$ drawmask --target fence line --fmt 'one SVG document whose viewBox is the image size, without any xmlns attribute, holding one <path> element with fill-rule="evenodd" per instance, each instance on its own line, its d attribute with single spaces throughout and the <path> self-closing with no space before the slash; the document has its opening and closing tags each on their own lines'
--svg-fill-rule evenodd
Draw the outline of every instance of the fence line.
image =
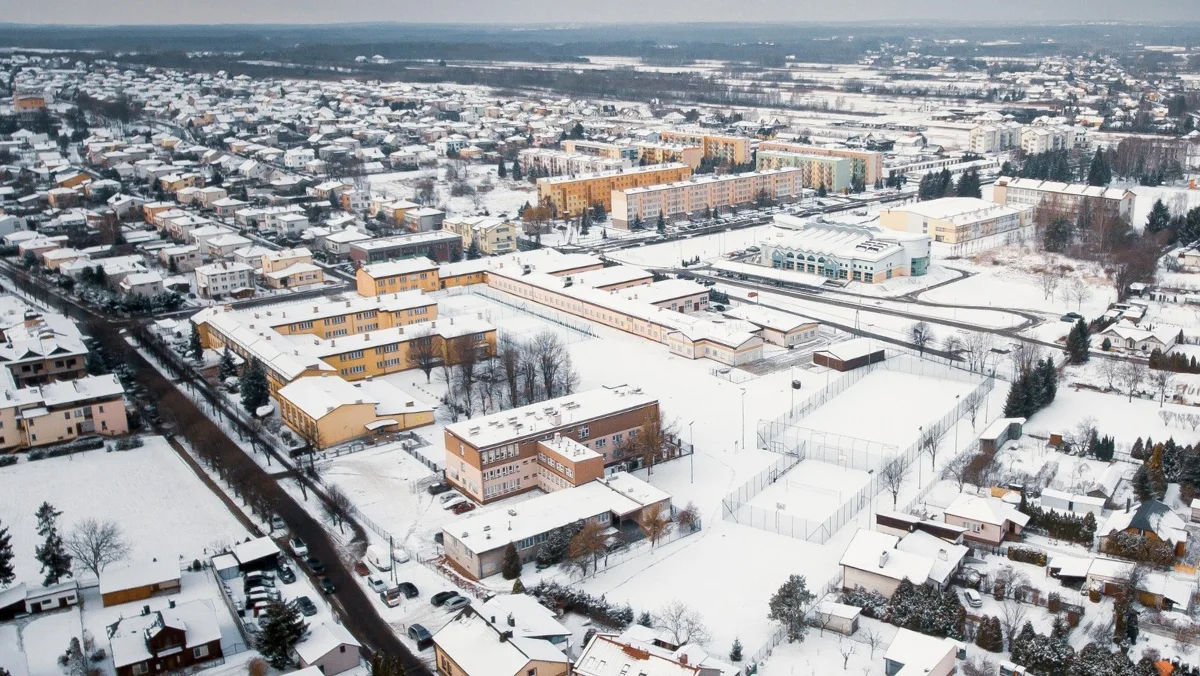
<svg viewBox="0 0 1200 676">
<path fill-rule="evenodd" d="M 598 337 L 590 324 L 536 303 L 525 301 L 504 293 L 482 284 L 466 286 L 466 294 L 479 296 L 515 310 L 528 314 L 569 329 L 587 338 L 594 338 Z M 460 292 L 452 295 L 464 295 Z"/>
</svg>

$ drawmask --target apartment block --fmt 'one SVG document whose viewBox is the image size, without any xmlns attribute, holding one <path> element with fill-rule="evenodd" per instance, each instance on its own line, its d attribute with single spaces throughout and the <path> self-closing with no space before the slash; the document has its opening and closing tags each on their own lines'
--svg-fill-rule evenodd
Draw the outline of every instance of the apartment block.
<svg viewBox="0 0 1200 676">
<path fill-rule="evenodd" d="M 681 130 L 668 130 L 660 132 L 659 137 L 662 142 L 701 147 L 705 159 L 717 162 L 742 165 L 752 162 L 751 149 L 751 139 L 744 137 L 712 134 L 701 131 Z"/>
<path fill-rule="evenodd" d="M 1015 230 L 1030 224 L 1032 220 L 1032 207 L 1017 208 L 1001 205 L 982 199 L 962 197 L 951 197 L 910 204 L 883 210 L 880 215 L 880 225 L 891 230 L 929 235 L 934 241 L 956 244 Z"/>
<path fill-rule="evenodd" d="M 852 174 L 852 163 L 850 159 L 775 150 L 761 150 L 756 153 L 756 170 L 761 171 L 784 168 L 796 168 L 802 172 L 801 183 L 805 188 L 818 189 L 824 185 L 827 191 L 838 192 L 851 186 Z"/>
<path fill-rule="evenodd" d="M 199 247 L 192 245 L 165 247 L 157 252 L 157 258 L 163 266 L 178 273 L 190 272 L 203 263 Z"/>
<path fill-rule="evenodd" d="M 699 176 L 685 181 L 613 191 L 611 201 L 611 218 L 614 226 L 626 229 L 636 222 L 652 223 L 661 215 L 668 220 L 683 216 L 703 214 L 709 209 L 715 210 L 751 204 L 765 193 L 770 200 L 789 201 L 797 198 L 802 194 L 804 173 L 801 169 L 790 167 L 740 174 Z"/>
<path fill-rule="evenodd" d="M 445 263 L 461 258 L 463 254 L 462 236 L 442 230 L 434 231 L 408 234 L 391 237 L 371 239 L 352 243 L 349 249 L 349 256 L 355 268 L 370 264 L 405 258 L 422 257 Z"/>
<path fill-rule="evenodd" d="M 250 265 L 239 263 L 220 262 L 197 267 L 194 271 L 198 294 L 204 298 L 213 298 L 232 295 L 254 294 L 254 280 L 255 269 Z"/>
<path fill-rule="evenodd" d="M 438 264 L 427 258 L 409 258 L 367 265 L 358 269 L 356 273 L 356 282 L 359 295 L 369 296 L 415 290 L 428 292 L 439 290 Z"/>
<path fill-rule="evenodd" d="M 1054 150 L 1066 150 L 1074 148 L 1083 137 L 1074 127 L 1066 126 L 1035 125 L 1023 128 L 1020 138 L 1020 149 L 1027 154 L 1034 154 Z"/>
<path fill-rule="evenodd" d="M 692 145 L 658 142 L 638 142 L 634 144 L 638 151 L 640 164 L 685 163 L 693 169 L 698 168 L 704 156 L 703 148 L 699 145 Z"/>
<path fill-rule="evenodd" d="M 25 387 L 80 378 L 86 375 L 85 361 L 88 349 L 78 328 L 70 318 L 54 313 L 40 313 L 13 296 L 0 296 L 0 363 L 12 378 L 15 387 Z"/>
<path fill-rule="evenodd" d="M 566 139 L 561 143 L 563 151 L 567 153 L 589 155 L 607 159 L 637 161 L 639 152 L 632 146 L 615 144 L 602 142 L 571 139 Z"/>
<path fill-rule="evenodd" d="M 1074 214 L 1083 209 L 1101 210 L 1123 219 L 1127 222 L 1131 221 L 1135 195 L 1130 190 L 1021 178 L 999 177 L 993 186 L 993 201 L 1002 205 L 1019 208 L 1030 207 L 1036 209 L 1042 207 L 1054 209 L 1065 214 Z"/>
<path fill-rule="evenodd" d="M 539 204 L 551 206 L 559 217 L 573 217 L 600 203 L 610 213 L 612 209 L 612 194 L 617 191 L 685 180 L 691 176 L 691 168 L 685 164 L 676 163 L 663 165 L 650 165 L 621 171 L 538 179 Z"/>
<path fill-rule="evenodd" d="M 828 147 L 779 141 L 764 141 L 758 147 L 758 151 L 777 151 L 792 152 L 802 154 L 845 158 L 851 160 L 851 175 L 858 173 L 862 175 L 866 184 L 871 185 L 883 177 L 883 156 L 879 152 L 836 147 Z"/>
<path fill-rule="evenodd" d="M 978 155 L 1010 151 L 1020 147 L 1022 143 L 1022 132 L 1024 128 L 1020 123 L 1009 121 L 990 124 L 980 124 L 970 130 L 967 150 Z"/>
<path fill-rule="evenodd" d="M 574 473 L 579 470 L 591 476 L 595 471 L 595 459 L 589 454 L 560 440 L 568 439 L 599 456 L 604 467 L 626 462 L 625 447 L 643 425 L 659 417 L 659 401 L 638 388 L 621 385 L 582 392 L 449 425 L 445 428 L 446 476 L 448 481 L 477 502 L 485 503 L 538 488 L 549 480 L 542 475 L 542 468 L 552 468 L 556 477 L 571 485 L 576 485 Z"/>
<path fill-rule="evenodd" d="M 8 374 L 3 374 L 3 396 L 0 400 L 0 451 L 28 448 L 50 444 L 60 443 L 95 434 L 113 436 L 126 434 L 128 430 L 123 388 L 115 375 L 87 376 L 73 380 L 48 383 L 44 385 L 19 388 Z"/>
<path fill-rule="evenodd" d="M 516 250 L 516 240 L 519 226 L 504 219 L 485 216 L 477 216 L 444 221 L 443 230 L 459 234 L 463 241 L 463 247 L 468 249 L 473 243 L 480 254 L 491 256 L 510 253 Z"/>
<path fill-rule="evenodd" d="M 531 148 L 522 150 L 518 154 L 518 160 L 524 172 L 537 171 L 549 176 L 558 176 L 621 170 L 632 166 L 630 159 L 603 157 L 581 153 L 569 153 L 564 151 L 546 148 Z"/>
</svg>

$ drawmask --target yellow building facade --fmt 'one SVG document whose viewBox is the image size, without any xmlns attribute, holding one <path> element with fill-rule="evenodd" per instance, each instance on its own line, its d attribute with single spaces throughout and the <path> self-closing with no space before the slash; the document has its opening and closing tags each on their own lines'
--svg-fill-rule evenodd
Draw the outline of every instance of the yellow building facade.
<svg viewBox="0 0 1200 676">
<path fill-rule="evenodd" d="M 667 143 L 699 146 L 702 150 L 704 158 L 718 162 L 726 162 L 732 164 L 747 164 L 751 162 L 751 139 L 744 137 L 710 134 L 698 131 L 669 130 L 660 132 L 660 140 Z"/>
<path fill-rule="evenodd" d="M 413 258 L 390 261 L 362 266 L 356 273 L 356 284 L 359 295 L 367 297 L 399 292 L 417 290 L 428 292 L 439 289 L 440 285 L 437 264 L 427 258 Z"/>
<path fill-rule="evenodd" d="M 601 204 L 606 212 L 611 210 L 611 198 L 613 190 L 622 190 L 687 180 L 692 174 L 692 168 L 680 162 L 662 165 L 649 165 L 622 171 L 538 179 L 539 205 L 552 206 L 558 217 L 574 217 L 597 204 Z"/>
</svg>

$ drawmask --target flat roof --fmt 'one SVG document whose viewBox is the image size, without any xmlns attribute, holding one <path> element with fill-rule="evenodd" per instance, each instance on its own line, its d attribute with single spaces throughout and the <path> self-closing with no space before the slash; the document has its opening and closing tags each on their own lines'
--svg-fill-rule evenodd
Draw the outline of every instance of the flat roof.
<svg viewBox="0 0 1200 676">
<path fill-rule="evenodd" d="M 361 269 L 368 275 L 374 278 L 386 277 L 428 271 L 438 269 L 439 265 L 430 259 L 423 257 L 414 257 L 365 265 Z"/>
</svg>

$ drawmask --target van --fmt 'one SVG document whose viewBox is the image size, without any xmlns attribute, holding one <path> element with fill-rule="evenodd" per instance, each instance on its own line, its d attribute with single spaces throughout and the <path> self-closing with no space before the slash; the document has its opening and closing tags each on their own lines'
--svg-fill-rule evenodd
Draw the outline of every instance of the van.
<svg viewBox="0 0 1200 676">
<path fill-rule="evenodd" d="M 370 545 L 366 551 L 366 560 L 380 571 L 389 571 L 392 566 L 391 560 L 386 550 L 380 546 L 376 545 Z"/>
</svg>

